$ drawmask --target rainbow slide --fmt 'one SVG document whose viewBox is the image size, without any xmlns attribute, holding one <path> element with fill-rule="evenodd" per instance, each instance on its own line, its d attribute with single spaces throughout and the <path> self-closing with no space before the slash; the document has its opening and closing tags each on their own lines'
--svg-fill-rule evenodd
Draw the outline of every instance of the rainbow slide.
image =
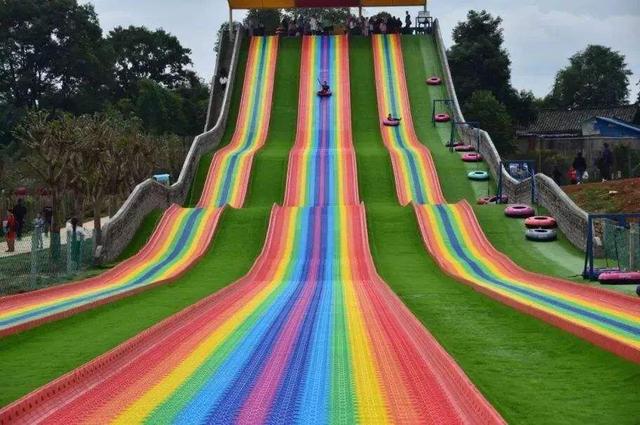
<svg viewBox="0 0 640 425">
<path fill-rule="evenodd" d="M 433 163 L 427 153 L 425 161 L 424 147 L 411 150 L 403 147 L 419 144 L 412 128 L 408 96 L 404 79 L 404 67 L 399 35 L 380 36 L 373 36 L 374 56 L 379 110 L 402 114 L 402 125 L 392 130 L 383 127 L 383 136 L 392 156 L 397 155 L 401 160 L 393 160 L 399 200 L 402 204 L 412 201 L 426 247 L 444 271 L 455 278 L 496 299 L 529 314 L 533 315 L 632 361 L 640 362 L 640 301 L 629 296 L 525 271 L 489 243 L 468 203 L 464 202 L 453 205 L 447 205 L 439 190 L 439 184 Z M 413 178 L 425 174 L 429 179 Z M 421 167 L 420 173 L 412 171 Z"/>
<path fill-rule="evenodd" d="M 174 204 L 166 211 L 149 241 L 139 253 L 97 277 L 27 293 L 0 298 L 0 336 L 8 335 L 86 310 L 176 279 L 189 269 L 207 251 L 224 206 L 241 207 L 246 193 L 253 155 L 264 143 L 268 130 L 278 43 L 277 37 L 257 37 L 251 39 L 242 96 L 242 105 L 238 115 L 236 128 L 230 143 L 216 153 L 212 162 L 202 196 L 196 208 L 182 208 Z"/>
<path fill-rule="evenodd" d="M 310 423 L 471 423 L 484 424 L 505 423 L 448 355 L 376 273 L 368 247 L 365 213 L 358 196 L 356 165 L 351 136 L 348 40 L 345 36 L 311 37 L 303 39 L 297 137 L 290 156 L 284 206 L 273 207 L 264 248 L 246 277 L 146 331 L 116 349 L 49 384 L 0 411 L 0 422 L 59 423 Z M 322 99 L 315 95 L 317 78 L 330 81 L 334 96 Z"/>
</svg>

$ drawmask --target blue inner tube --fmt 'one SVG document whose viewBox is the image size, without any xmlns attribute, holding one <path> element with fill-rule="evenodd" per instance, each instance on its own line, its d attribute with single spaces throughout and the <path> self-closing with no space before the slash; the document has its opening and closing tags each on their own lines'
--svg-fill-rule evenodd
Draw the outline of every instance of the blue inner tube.
<svg viewBox="0 0 640 425">
<path fill-rule="evenodd" d="M 557 234 L 556 230 L 552 229 L 528 229 L 525 235 L 528 240 L 535 241 L 552 241 L 557 238 Z"/>
<path fill-rule="evenodd" d="M 487 171 L 472 171 L 467 174 L 468 178 L 472 180 L 480 181 L 484 181 L 489 179 L 489 175 Z"/>
</svg>

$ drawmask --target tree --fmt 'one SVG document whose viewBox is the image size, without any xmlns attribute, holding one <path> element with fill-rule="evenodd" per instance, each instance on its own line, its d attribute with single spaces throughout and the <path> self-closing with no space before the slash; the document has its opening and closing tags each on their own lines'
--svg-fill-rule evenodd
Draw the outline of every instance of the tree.
<svg viewBox="0 0 640 425">
<path fill-rule="evenodd" d="M 114 53 L 115 65 L 115 79 L 118 87 L 119 97 L 132 97 L 140 80 L 146 79 L 155 81 L 169 88 L 175 87 L 188 81 L 186 66 L 192 64 L 190 57 L 191 50 L 183 47 L 176 37 L 162 30 L 151 31 L 144 27 L 129 26 L 128 28 L 117 27 L 110 32 L 107 40 Z"/>
<path fill-rule="evenodd" d="M 296 19 L 301 17 L 307 20 L 313 17 L 320 22 L 342 23 L 346 23 L 347 19 L 352 15 L 349 8 L 302 8 L 298 9 L 293 9 L 288 14 L 288 16 Z"/>
<path fill-rule="evenodd" d="M 105 52 L 102 34 L 94 9 L 90 4 L 78 5 L 76 0 L 53 0 L 49 1 L 27 0 L 3 0 L 0 10 L 0 92 L 5 94 L 7 102 L 18 108 L 32 108 L 50 106 L 54 108 L 63 107 L 69 98 L 83 89 L 98 88 L 104 86 L 105 68 L 108 68 L 108 58 Z"/>
<path fill-rule="evenodd" d="M 453 31 L 454 44 L 448 52 L 448 60 L 456 85 L 456 91 L 461 103 L 465 104 L 475 90 L 489 90 L 500 102 L 505 102 L 512 91 L 510 83 L 510 60 L 507 52 L 502 46 L 504 40 L 501 26 L 502 20 L 499 16 L 495 18 L 485 10 L 479 12 L 472 10 L 468 12 L 466 22 L 459 22 Z"/>
<path fill-rule="evenodd" d="M 536 120 L 538 113 L 538 101 L 532 91 L 521 90 L 520 92 L 512 88 L 505 101 L 505 105 L 511 117 L 513 122 L 521 126 L 525 127 L 527 126 Z"/>
<path fill-rule="evenodd" d="M 60 201 L 67 188 L 69 168 L 75 151 L 74 147 L 77 143 L 75 127 L 75 118 L 67 114 L 62 115 L 59 119 L 50 120 L 47 111 L 30 111 L 15 130 L 15 137 L 24 151 L 24 155 L 21 160 L 26 164 L 29 176 L 36 178 L 49 190 L 53 212 L 51 228 L 51 252 L 54 257 L 59 254 L 59 232 L 62 222 Z"/>
<path fill-rule="evenodd" d="M 281 9 L 249 9 L 249 10 L 243 21 L 243 25 L 247 27 L 251 25 L 255 26 L 259 23 L 263 24 L 267 33 L 273 33 L 280 24 L 283 17 Z"/>
<path fill-rule="evenodd" d="M 478 121 L 482 129 L 487 131 L 490 135 L 496 147 L 501 154 L 508 154 L 514 152 L 513 134 L 514 136 L 512 121 L 504 105 L 498 101 L 491 91 L 480 90 L 473 93 L 465 105 L 466 117 L 469 121 Z"/>
<path fill-rule="evenodd" d="M 598 45 L 589 45 L 586 49 L 575 54 L 569 59 L 571 64 L 557 73 L 554 85 L 549 99 L 551 103 L 561 107 L 581 108 L 590 107 L 619 105 L 627 102 L 629 91 L 628 87 L 630 71 L 625 62 L 625 56 L 607 47 Z"/>
</svg>

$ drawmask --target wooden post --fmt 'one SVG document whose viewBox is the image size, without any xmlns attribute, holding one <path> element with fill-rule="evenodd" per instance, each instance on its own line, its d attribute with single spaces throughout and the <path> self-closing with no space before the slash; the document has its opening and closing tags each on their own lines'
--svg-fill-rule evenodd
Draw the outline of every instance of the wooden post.
<svg viewBox="0 0 640 425">
<path fill-rule="evenodd" d="M 233 32 L 233 10 L 230 6 L 229 9 L 229 27 L 230 41 L 232 38 L 231 36 Z"/>
<path fill-rule="evenodd" d="M 359 18 L 362 18 L 362 6 L 359 6 L 358 9 Z"/>
</svg>

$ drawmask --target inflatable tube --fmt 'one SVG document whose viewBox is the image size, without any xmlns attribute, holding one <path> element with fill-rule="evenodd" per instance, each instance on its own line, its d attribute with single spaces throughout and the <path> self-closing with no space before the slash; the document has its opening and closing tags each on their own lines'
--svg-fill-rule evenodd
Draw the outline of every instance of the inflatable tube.
<svg viewBox="0 0 640 425">
<path fill-rule="evenodd" d="M 633 272 L 611 271 L 601 273 L 598 277 L 598 281 L 602 284 L 607 285 L 611 285 L 640 284 L 640 272 Z"/>
<path fill-rule="evenodd" d="M 485 205 L 490 203 L 492 198 L 495 198 L 490 196 L 484 196 L 486 197 L 482 197 L 478 198 L 477 203 L 479 205 Z"/>
<path fill-rule="evenodd" d="M 462 146 L 464 144 L 460 141 L 454 141 L 452 142 L 450 141 L 445 144 L 446 147 L 454 147 L 454 148 L 458 146 Z"/>
<path fill-rule="evenodd" d="M 471 145 L 459 145 L 455 147 L 454 146 L 455 151 L 462 152 L 470 152 L 475 151 L 475 147 Z"/>
<path fill-rule="evenodd" d="M 527 228 L 556 228 L 557 224 L 556 220 L 552 217 L 546 216 L 533 216 L 526 219 L 524 223 Z"/>
<path fill-rule="evenodd" d="M 479 181 L 485 181 L 489 179 L 489 174 L 487 173 L 489 172 L 477 170 L 479 171 L 473 171 L 468 173 L 468 178 L 472 180 Z"/>
<path fill-rule="evenodd" d="M 383 121 L 382 120 L 384 126 L 392 126 L 394 127 L 399 125 L 400 121 L 401 120 L 389 120 L 385 118 Z"/>
<path fill-rule="evenodd" d="M 525 236 L 528 240 L 535 241 L 552 241 L 557 239 L 557 235 L 556 230 L 552 229 L 528 229 Z"/>
<path fill-rule="evenodd" d="M 333 94 L 332 93 L 330 90 L 327 92 L 318 91 L 317 94 L 320 97 L 329 97 Z"/>
<path fill-rule="evenodd" d="M 441 78 L 440 78 L 436 76 L 432 76 L 426 79 L 426 83 L 429 85 L 440 85 L 442 82 Z"/>
<path fill-rule="evenodd" d="M 463 155 L 462 155 L 461 159 L 465 162 L 478 162 L 482 161 L 482 155 L 478 153 L 467 153 Z"/>
<path fill-rule="evenodd" d="M 507 207 L 504 211 L 505 215 L 509 217 L 520 218 L 525 218 L 530 217 L 535 215 L 533 208 L 527 205 L 521 204 L 515 204 Z"/>
<path fill-rule="evenodd" d="M 450 118 L 449 114 L 445 113 L 437 113 L 439 114 L 435 114 L 434 118 L 436 122 L 440 122 L 440 123 L 444 122 L 448 122 L 450 119 Z"/>
</svg>

